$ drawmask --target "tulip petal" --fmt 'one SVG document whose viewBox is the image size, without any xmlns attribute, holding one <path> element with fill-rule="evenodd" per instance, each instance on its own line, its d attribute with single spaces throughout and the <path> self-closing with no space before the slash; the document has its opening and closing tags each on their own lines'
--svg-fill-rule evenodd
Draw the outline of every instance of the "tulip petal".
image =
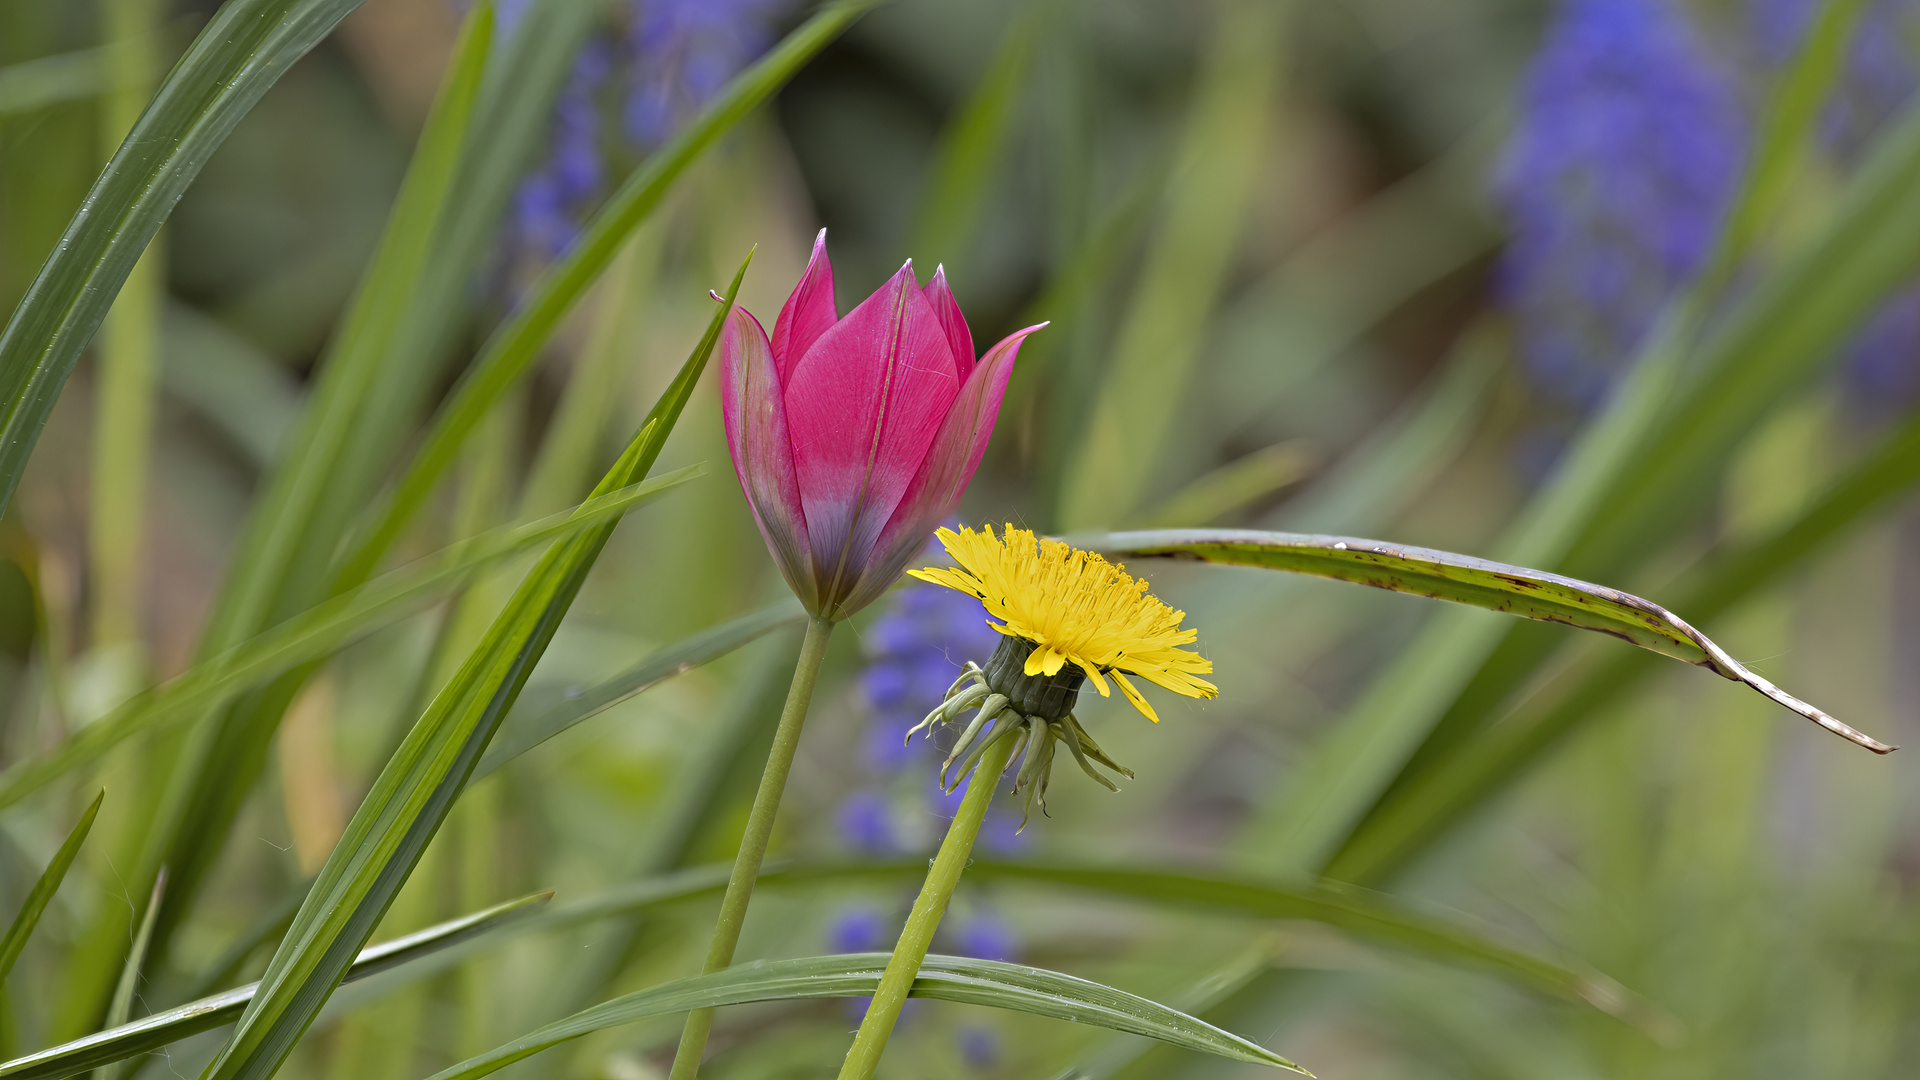
<svg viewBox="0 0 1920 1080">
<path fill-rule="evenodd" d="M 968 325 L 944 274 L 944 266 L 939 266 L 924 292 L 938 317 L 956 361 L 956 370 L 963 383 L 970 376 L 977 357 Z"/>
<path fill-rule="evenodd" d="M 826 231 L 823 227 L 819 232 L 806 270 L 779 313 L 771 340 L 771 350 L 780 384 L 784 386 L 797 363 L 820 336 L 837 322 L 832 270 L 826 249 Z"/>
<path fill-rule="evenodd" d="M 835 610 L 859 576 L 874 542 L 915 477 L 961 386 L 943 329 L 908 265 L 863 303 L 819 337 L 789 375 L 784 389 L 793 455 L 824 605 Z"/>
<path fill-rule="evenodd" d="M 918 472 L 873 547 L 867 572 L 847 602 L 852 609 L 873 601 L 890 586 L 906 565 L 920 554 L 933 530 L 955 511 L 984 454 L 1021 344 L 1027 336 L 1047 325 L 1043 323 L 1020 330 L 998 343 L 982 358 L 960 390 Z"/>
<path fill-rule="evenodd" d="M 729 315 L 720 344 L 723 419 L 732 460 L 752 513 L 769 550 L 794 592 L 809 611 L 818 611 L 817 581 L 789 435 L 784 396 L 777 377 L 771 347 L 759 322 L 743 308 L 736 307 Z"/>
</svg>

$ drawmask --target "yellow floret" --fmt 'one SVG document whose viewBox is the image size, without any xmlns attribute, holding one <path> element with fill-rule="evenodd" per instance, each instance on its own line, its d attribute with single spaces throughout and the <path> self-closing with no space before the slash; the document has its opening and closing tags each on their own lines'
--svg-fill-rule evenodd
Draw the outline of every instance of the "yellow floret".
<svg viewBox="0 0 1920 1080">
<path fill-rule="evenodd" d="M 1179 646 L 1196 641 L 1197 630 L 1180 628 L 1185 615 L 1147 594 L 1148 585 L 1099 555 L 1007 525 L 1003 540 L 990 529 L 939 529 L 937 536 L 961 569 L 933 568 L 910 571 L 911 576 L 979 597 L 1001 633 L 1036 643 L 1025 663 L 1026 675 L 1055 675 L 1067 662 L 1079 666 L 1103 696 L 1111 695 L 1106 676 L 1111 675 L 1130 702 L 1156 723 L 1158 716 L 1127 677 L 1129 673 L 1188 697 L 1213 698 L 1218 688 L 1197 676 L 1212 672 L 1212 661 Z"/>
</svg>

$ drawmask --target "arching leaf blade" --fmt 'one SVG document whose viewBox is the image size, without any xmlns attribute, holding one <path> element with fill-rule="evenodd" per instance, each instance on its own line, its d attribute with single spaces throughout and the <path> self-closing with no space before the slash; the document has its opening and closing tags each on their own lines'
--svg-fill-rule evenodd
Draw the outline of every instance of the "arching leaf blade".
<svg viewBox="0 0 1920 1080">
<path fill-rule="evenodd" d="M 1826 729 L 1879 754 L 1895 750 L 1780 689 L 1738 661 L 1680 617 L 1653 602 L 1619 590 L 1548 572 L 1442 551 L 1350 537 L 1221 529 L 1215 530 L 1168 530 L 1110 534 L 1092 545 L 1120 556 L 1178 559 L 1284 571 L 1368 585 L 1608 634 L 1643 648 L 1699 666 L 1746 685 Z"/>
<path fill-rule="evenodd" d="M 1232 1060 L 1283 1068 L 1309 1076 L 1306 1070 L 1252 1042 L 1167 1007 L 1111 987 L 1051 971 L 994 961 L 929 955 L 911 992 L 915 996 L 995 1007 L 1128 1032 Z M 677 980 L 602 1003 L 435 1074 L 430 1080 L 467 1080 L 488 1074 L 567 1041 L 611 1027 L 650 1017 L 701 1008 L 760 1001 L 872 996 L 889 954 L 867 953 L 748 963 L 710 974 Z"/>
</svg>

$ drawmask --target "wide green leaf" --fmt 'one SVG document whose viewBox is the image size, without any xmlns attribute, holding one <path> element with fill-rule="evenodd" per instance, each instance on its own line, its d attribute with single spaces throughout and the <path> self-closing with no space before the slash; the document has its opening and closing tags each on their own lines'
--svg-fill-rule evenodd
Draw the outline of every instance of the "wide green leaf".
<svg viewBox="0 0 1920 1080">
<path fill-rule="evenodd" d="M 42 756 L 15 764 L 0 775 L 0 808 L 14 803 L 75 768 L 98 759 L 112 747 L 141 732 L 192 719 L 221 700 L 295 666 L 332 654 L 349 642 L 412 613 L 481 567 L 547 542 L 597 527 L 705 472 L 694 466 L 588 500 L 572 510 L 527 524 L 498 528 L 394 571 L 286 621 L 132 699 Z"/>
<path fill-rule="evenodd" d="M 1167 1007 L 1111 987 L 1051 971 L 995 961 L 928 955 L 910 993 L 914 996 L 996 1007 L 1146 1036 L 1169 1044 L 1234 1060 L 1288 1069 L 1311 1076 L 1306 1070 L 1252 1042 Z M 681 979 L 617 998 L 570 1016 L 433 1075 L 432 1080 L 463 1080 L 486 1075 L 559 1044 L 610 1027 L 658 1015 L 747 1002 L 872 995 L 888 959 L 887 953 L 864 953 L 748 963 L 710 974 Z"/>
<path fill-rule="evenodd" d="M 1099 549 L 1130 557 L 1168 558 L 1284 571 L 1368 585 L 1608 634 L 1649 650 L 1693 664 L 1750 687 L 1826 729 L 1877 753 L 1890 753 L 1894 747 L 1871 738 L 1779 688 L 1747 667 L 1676 615 L 1651 601 L 1614 589 L 1550 573 L 1432 549 L 1390 544 L 1359 538 L 1227 529 L 1115 533 L 1093 543 Z"/>
<path fill-rule="evenodd" d="M 254 105 L 295 61 L 319 43 L 362 0 L 232 0 L 220 7 L 167 78 L 91 190 L 0 335 L 0 510 L 8 505 L 44 425 L 81 352 L 96 331 L 135 262 L 207 160 Z"/>
<path fill-rule="evenodd" d="M 5 981 L 37 925 L 48 904 L 64 879 L 94 823 L 105 795 L 103 789 L 84 812 L 30 891 L 4 936 L 0 938 L 0 988 L 4 987 Z"/>
<path fill-rule="evenodd" d="M 19 1080 L 64 1077 L 151 1051 L 189 1036 L 233 1022 L 256 993 L 258 982 L 206 997 L 1 1064 L 0 1078 Z M 353 982 L 406 965 L 491 932 L 536 911 L 553 896 L 548 891 L 524 897 L 430 927 L 360 951 L 342 981 Z"/>
</svg>

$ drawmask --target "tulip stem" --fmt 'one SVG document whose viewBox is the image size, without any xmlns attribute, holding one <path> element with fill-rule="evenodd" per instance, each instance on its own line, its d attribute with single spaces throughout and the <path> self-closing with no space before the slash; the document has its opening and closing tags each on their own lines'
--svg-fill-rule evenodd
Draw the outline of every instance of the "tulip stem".
<svg viewBox="0 0 1920 1080">
<path fill-rule="evenodd" d="M 817 615 L 809 621 L 791 684 L 728 883 L 702 973 L 711 973 L 728 967 L 731 963 L 795 754 L 817 678 L 834 623 Z M 696 1077 L 713 1022 L 714 1008 L 693 1010 L 688 1016 L 668 1080 L 692 1080 Z"/>
<path fill-rule="evenodd" d="M 941 920 L 965 868 L 995 790 L 1016 742 L 1010 730 L 990 744 L 968 782 L 966 795 L 939 848 L 839 1074 L 839 1080 L 868 1080 L 873 1076 Z"/>
</svg>

